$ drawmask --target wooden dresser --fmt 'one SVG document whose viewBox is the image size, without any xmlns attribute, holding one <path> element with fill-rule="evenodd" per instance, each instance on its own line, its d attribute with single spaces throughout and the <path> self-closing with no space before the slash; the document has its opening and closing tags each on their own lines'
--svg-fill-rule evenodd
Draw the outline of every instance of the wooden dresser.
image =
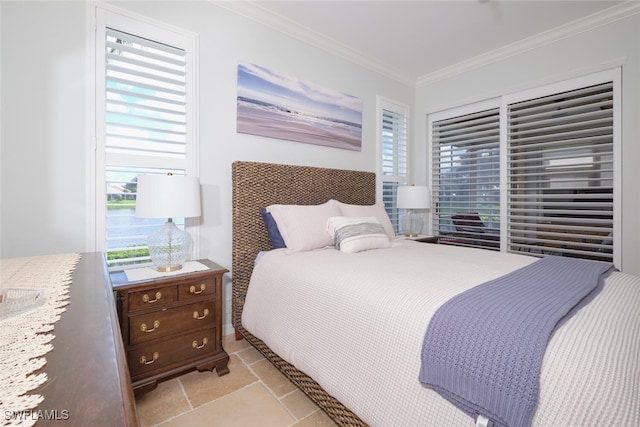
<svg viewBox="0 0 640 427">
<path fill-rule="evenodd" d="M 130 282 L 124 272 L 111 272 L 111 280 L 116 294 L 121 329 L 134 391 L 138 394 L 154 389 L 158 382 L 194 369 L 211 371 L 215 368 L 218 375 L 229 373 L 228 365 L 229 357 L 222 347 L 222 277 L 228 270 L 206 259 L 196 261 L 206 266 L 206 270 L 177 274 L 168 274 L 161 277 Z"/>
<path fill-rule="evenodd" d="M 69 288 L 69 302 L 59 321 L 54 324 L 53 350 L 45 355 L 46 364 L 41 370 L 47 373 L 48 379 L 43 385 L 31 392 L 43 396 L 44 400 L 37 408 L 38 412 L 54 418 L 40 421 L 35 425 L 94 426 L 138 426 L 138 421 L 134 398 L 118 323 L 112 289 L 103 253 L 84 253 L 73 275 L 73 281 Z"/>
</svg>

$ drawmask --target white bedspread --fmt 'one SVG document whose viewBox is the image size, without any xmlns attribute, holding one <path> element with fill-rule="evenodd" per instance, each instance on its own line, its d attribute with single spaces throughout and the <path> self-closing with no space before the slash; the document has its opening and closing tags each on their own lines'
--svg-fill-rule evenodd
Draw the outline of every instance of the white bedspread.
<svg viewBox="0 0 640 427">
<path fill-rule="evenodd" d="M 418 426 L 437 425 L 474 426 L 474 420 L 418 381 L 421 347 L 429 319 L 445 301 L 464 290 L 535 261 L 533 257 L 441 245 L 396 241 L 391 248 L 348 254 L 332 249 L 290 254 L 283 250 L 270 251 L 261 258 L 253 273 L 242 317 L 243 326 L 283 358 L 314 379 L 327 391 L 372 426 Z M 601 293 L 557 330 L 549 343 L 542 366 L 539 405 L 533 420 L 533 426 L 640 426 L 640 278 L 617 272 L 609 276 Z"/>
</svg>

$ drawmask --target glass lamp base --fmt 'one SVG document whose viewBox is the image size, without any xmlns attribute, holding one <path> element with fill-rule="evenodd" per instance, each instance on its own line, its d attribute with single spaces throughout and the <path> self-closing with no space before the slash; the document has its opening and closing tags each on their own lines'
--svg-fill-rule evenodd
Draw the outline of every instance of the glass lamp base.
<svg viewBox="0 0 640 427">
<path fill-rule="evenodd" d="M 173 222 L 169 219 L 159 231 L 149 236 L 148 240 L 149 254 L 154 265 L 157 270 L 163 272 L 167 272 L 179 270 L 187 259 L 189 255 L 191 244 L 191 240 L 190 235 L 186 232 L 177 228 Z"/>
<path fill-rule="evenodd" d="M 422 229 L 423 225 L 423 221 L 421 217 L 413 212 L 410 212 L 400 218 L 400 228 L 402 233 L 407 237 L 417 237 L 420 233 Z"/>
</svg>

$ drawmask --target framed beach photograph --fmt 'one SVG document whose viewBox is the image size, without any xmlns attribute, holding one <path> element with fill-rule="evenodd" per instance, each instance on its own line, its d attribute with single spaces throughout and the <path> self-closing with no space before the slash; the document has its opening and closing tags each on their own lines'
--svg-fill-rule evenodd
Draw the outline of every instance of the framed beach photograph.
<svg viewBox="0 0 640 427">
<path fill-rule="evenodd" d="M 294 78 L 279 75 L 264 67 L 252 64 L 240 63 L 238 67 L 237 112 L 237 132 L 267 137 L 357 151 L 361 150 L 362 130 L 362 102 L 359 98 Z"/>
</svg>

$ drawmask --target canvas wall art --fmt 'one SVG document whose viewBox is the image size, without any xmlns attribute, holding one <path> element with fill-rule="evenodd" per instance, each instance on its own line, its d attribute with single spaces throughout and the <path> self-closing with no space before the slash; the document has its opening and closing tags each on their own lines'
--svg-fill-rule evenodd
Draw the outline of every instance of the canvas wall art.
<svg viewBox="0 0 640 427">
<path fill-rule="evenodd" d="M 237 111 L 237 132 L 306 143 L 359 151 L 361 147 L 362 123 L 362 103 L 359 98 L 336 91 L 327 89 L 298 79 L 277 74 L 266 68 L 254 64 L 239 63 L 238 68 Z"/>
</svg>

